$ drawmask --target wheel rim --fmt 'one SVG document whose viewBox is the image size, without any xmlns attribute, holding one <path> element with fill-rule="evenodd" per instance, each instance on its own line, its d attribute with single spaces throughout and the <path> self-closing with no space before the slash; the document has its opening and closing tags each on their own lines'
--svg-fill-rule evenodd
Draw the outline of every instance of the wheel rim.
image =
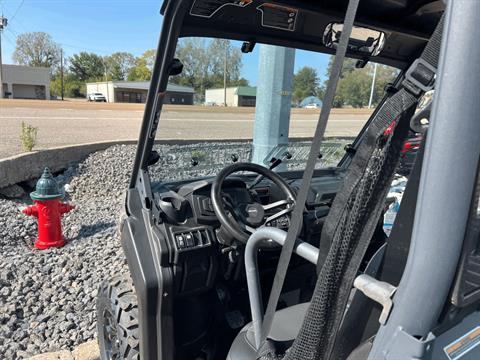
<svg viewBox="0 0 480 360">
<path fill-rule="evenodd" d="M 107 358 L 113 360 L 121 360 L 120 353 L 120 342 L 118 336 L 117 328 L 115 319 L 113 315 L 110 311 L 106 310 L 103 312 L 104 324 L 103 335 L 105 346 L 105 350 Z"/>
</svg>

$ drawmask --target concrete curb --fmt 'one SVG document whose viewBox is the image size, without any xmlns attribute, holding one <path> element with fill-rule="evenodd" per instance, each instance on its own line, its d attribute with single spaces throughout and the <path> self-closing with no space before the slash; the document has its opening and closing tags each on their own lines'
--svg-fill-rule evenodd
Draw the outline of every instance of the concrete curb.
<svg viewBox="0 0 480 360">
<path fill-rule="evenodd" d="M 123 140 L 119 141 L 108 141 L 66 146 L 40 150 L 14 156 L 0 160 L 0 189 L 23 181 L 27 181 L 38 177 L 42 172 L 44 167 L 47 166 L 54 172 L 65 169 L 71 164 L 82 160 L 87 157 L 90 153 L 106 149 L 111 146 L 119 144 L 135 144 L 136 140 Z"/>
<path fill-rule="evenodd" d="M 49 167 L 52 172 L 57 172 L 66 169 L 71 164 L 79 162 L 86 158 L 91 153 L 103 150 L 115 145 L 133 145 L 137 143 L 138 139 L 130 140 L 118 140 L 97 142 L 42 149 L 5 158 L 0 160 L 0 189 L 25 181 L 38 178 L 43 171 L 44 167 Z M 166 140 L 154 141 L 158 144 L 191 144 L 201 140 Z M 208 141 L 215 142 L 227 141 L 231 142 L 238 141 L 246 141 L 243 139 L 237 139 L 233 140 L 227 139 L 216 139 Z"/>
<path fill-rule="evenodd" d="M 100 360 L 100 353 L 96 339 L 91 341 L 87 342 L 80 345 L 72 351 L 63 350 L 36 355 L 27 359 L 28 360 Z"/>
</svg>

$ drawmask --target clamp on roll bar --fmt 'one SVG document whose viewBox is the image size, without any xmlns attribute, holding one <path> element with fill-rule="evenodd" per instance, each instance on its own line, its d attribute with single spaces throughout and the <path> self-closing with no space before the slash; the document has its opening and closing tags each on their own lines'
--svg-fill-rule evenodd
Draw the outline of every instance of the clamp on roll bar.
<svg viewBox="0 0 480 360">
<path fill-rule="evenodd" d="M 261 331 L 264 313 L 263 309 L 262 294 L 260 283 L 257 258 L 258 250 L 262 247 L 262 243 L 273 241 L 283 247 L 288 233 L 278 228 L 270 227 L 262 227 L 252 234 L 248 239 L 245 251 L 245 264 L 249 298 L 250 303 L 255 342 L 255 346 L 258 350 L 261 340 Z M 313 264 L 317 264 L 319 253 L 319 249 L 301 240 L 297 240 L 293 250 L 295 253 Z"/>
</svg>

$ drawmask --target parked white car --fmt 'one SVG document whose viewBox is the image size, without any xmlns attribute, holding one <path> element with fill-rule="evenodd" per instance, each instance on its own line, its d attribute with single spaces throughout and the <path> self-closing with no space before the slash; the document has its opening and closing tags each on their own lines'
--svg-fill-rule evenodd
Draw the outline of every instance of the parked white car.
<svg viewBox="0 0 480 360">
<path fill-rule="evenodd" d="M 315 103 L 310 103 L 312 104 L 305 105 L 304 108 L 307 109 L 319 109 L 320 107 L 319 105 Z"/>
<path fill-rule="evenodd" d="M 87 95 L 87 101 L 104 102 L 106 102 L 106 100 L 105 96 L 101 93 L 92 93 Z"/>
</svg>

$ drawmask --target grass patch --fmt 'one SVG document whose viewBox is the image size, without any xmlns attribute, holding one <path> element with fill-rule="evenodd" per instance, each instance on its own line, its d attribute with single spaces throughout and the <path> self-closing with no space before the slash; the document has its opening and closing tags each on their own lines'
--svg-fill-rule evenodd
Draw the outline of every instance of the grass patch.
<svg viewBox="0 0 480 360">
<path fill-rule="evenodd" d="M 36 144 L 37 138 L 37 128 L 26 123 L 22 121 L 21 128 L 20 139 L 22 146 L 23 149 L 28 152 L 32 151 Z"/>
</svg>

